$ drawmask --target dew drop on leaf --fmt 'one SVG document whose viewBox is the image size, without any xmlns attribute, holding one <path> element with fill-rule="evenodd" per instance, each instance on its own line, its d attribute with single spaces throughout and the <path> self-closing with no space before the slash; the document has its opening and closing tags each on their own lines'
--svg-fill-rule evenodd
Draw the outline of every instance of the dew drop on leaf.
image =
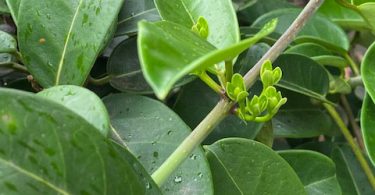
<svg viewBox="0 0 375 195">
<path fill-rule="evenodd" d="M 174 178 L 174 182 L 177 183 L 181 183 L 182 181 L 182 177 L 181 176 L 177 176 Z"/>
</svg>

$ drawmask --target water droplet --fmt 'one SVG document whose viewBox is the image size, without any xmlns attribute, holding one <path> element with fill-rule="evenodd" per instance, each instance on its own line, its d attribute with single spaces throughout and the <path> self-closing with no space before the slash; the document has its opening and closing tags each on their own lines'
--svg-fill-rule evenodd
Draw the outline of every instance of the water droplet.
<svg viewBox="0 0 375 195">
<path fill-rule="evenodd" d="M 203 176 L 203 175 L 200 171 L 198 174 L 199 179 L 200 178 L 204 177 Z"/>
<path fill-rule="evenodd" d="M 181 183 L 182 181 L 182 177 L 181 176 L 177 176 L 174 178 L 174 182 L 177 183 Z"/>
<path fill-rule="evenodd" d="M 173 131 L 172 132 L 171 130 L 167 132 L 167 135 L 171 135 Z"/>
<path fill-rule="evenodd" d="M 146 183 L 146 189 L 151 189 L 152 187 L 153 186 L 149 183 Z"/>
</svg>

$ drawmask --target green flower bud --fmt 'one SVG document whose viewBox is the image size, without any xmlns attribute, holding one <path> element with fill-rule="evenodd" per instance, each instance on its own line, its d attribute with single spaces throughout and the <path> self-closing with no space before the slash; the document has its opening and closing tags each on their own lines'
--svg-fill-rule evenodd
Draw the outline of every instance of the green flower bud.
<svg viewBox="0 0 375 195">
<path fill-rule="evenodd" d="M 261 75 L 266 71 L 272 71 L 272 64 L 270 60 L 266 60 L 262 65 L 260 72 L 260 76 Z"/>
<path fill-rule="evenodd" d="M 278 67 L 277 67 L 272 71 L 273 77 L 273 85 L 277 84 L 281 79 L 282 77 L 282 72 L 280 68 Z"/>
<path fill-rule="evenodd" d="M 265 89 L 268 87 L 273 85 L 274 84 L 273 73 L 272 71 L 266 70 L 263 72 L 264 73 L 260 75 L 264 90 Z"/>
<path fill-rule="evenodd" d="M 237 73 L 233 75 L 232 78 L 231 82 L 228 82 L 226 87 L 226 91 L 228 96 L 231 100 L 236 101 L 238 102 L 243 100 L 248 96 L 248 92 L 246 90 L 243 78 L 240 74 Z"/>
<path fill-rule="evenodd" d="M 197 21 L 197 23 L 192 26 L 192 31 L 199 35 L 201 37 L 205 39 L 207 39 L 207 38 L 209 34 L 209 28 L 208 23 L 204 17 L 200 16 Z"/>
</svg>

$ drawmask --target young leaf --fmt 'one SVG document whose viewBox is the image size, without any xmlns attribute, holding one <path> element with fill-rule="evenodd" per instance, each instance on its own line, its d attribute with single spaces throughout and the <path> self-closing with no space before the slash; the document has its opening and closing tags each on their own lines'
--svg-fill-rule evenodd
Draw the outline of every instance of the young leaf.
<svg viewBox="0 0 375 195">
<path fill-rule="evenodd" d="M 44 87 L 67 84 L 82 85 L 88 75 L 90 70 L 109 35 L 108 31 L 112 30 L 113 22 L 117 19 L 117 15 L 122 4 L 123 0 L 110 0 L 104 2 L 100 0 L 57 0 L 51 1 L 27 0 L 21 1 L 20 10 L 18 18 L 18 30 L 19 46 L 25 62 L 29 70 L 37 81 Z"/>
<path fill-rule="evenodd" d="M 346 52 L 349 48 L 349 41 L 344 31 L 338 26 L 334 23 L 330 21 L 326 18 L 318 15 L 314 15 L 306 24 L 299 34 L 297 35 L 296 42 L 312 42 L 319 43 L 326 46 L 331 49 L 341 52 Z M 280 21 L 276 28 L 275 32 L 282 34 L 290 25 L 298 15 L 300 13 L 300 9 L 279 9 L 268 13 L 258 18 L 252 25 L 254 27 L 259 27 L 263 25 L 268 21 L 273 18 L 279 18 Z"/>
<path fill-rule="evenodd" d="M 363 81 L 364 84 L 367 92 L 373 101 L 375 101 L 375 41 L 368 49 L 365 55 L 361 65 L 361 73 Z"/>
<path fill-rule="evenodd" d="M 311 195 L 322 194 L 322 195 L 326 194 L 335 195 L 333 194 L 341 195 L 341 189 L 336 177 L 336 171 L 334 162 L 326 156 L 319 153 L 306 150 L 285 150 L 277 153 L 287 161 L 297 174 L 305 187 L 306 192 Z"/>
<path fill-rule="evenodd" d="M 239 138 L 228 138 L 219 141 L 210 146 L 204 147 L 207 151 L 206 155 L 210 163 L 214 181 L 215 194 L 299 194 L 306 194 L 304 187 L 296 174 L 286 161 L 266 145 L 250 140 Z"/>
<path fill-rule="evenodd" d="M 103 137 L 95 128 L 78 115 L 61 105 L 52 101 L 28 93 L 6 89 L 0 89 L 0 160 L 1 192 L 5 194 L 28 194 L 32 195 L 47 194 L 111 194 L 115 195 L 126 194 L 160 194 L 159 189 L 136 159 L 125 149 Z"/>
<path fill-rule="evenodd" d="M 367 95 L 366 94 L 362 108 L 361 115 L 361 124 L 363 137 L 368 155 L 374 166 L 375 166 L 375 130 L 374 132 L 375 124 L 375 120 L 374 122 L 375 116 L 375 105 L 372 99 Z"/>
<path fill-rule="evenodd" d="M 81 87 L 75 86 L 63 85 L 65 86 L 57 86 L 43 90 L 36 95 L 44 97 L 62 105 L 79 115 L 92 125 L 97 129 L 106 137 L 109 131 L 110 127 L 110 123 L 108 114 L 106 109 L 100 98 L 95 94 L 89 90 Z"/>
<path fill-rule="evenodd" d="M 190 29 L 197 23 L 199 17 L 203 17 L 207 20 L 209 27 L 210 33 L 207 40 L 213 45 L 219 49 L 228 47 L 236 43 L 240 40 L 238 24 L 236 14 L 232 5 L 231 0 L 197 0 L 193 1 L 189 0 L 180 0 L 176 1 L 166 0 L 155 0 L 156 5 L 159 12 L 161 16 L 164 20 L 174 22 L 183 26 Z"/>
<path fill-rule="evenodd" d="M 217 49 L 209 43 L 201 38 L 189 29 L 177 24 L 165 21 L 155 23 L 141 22 L 139 24 L 138 47 L 142 69 L 146 79 L 156 94 L 160 99 L 164 99 L 167 95 L 169 91 L 178 80 L 188 74 L 198 70 L 203 70 L 223 61 L 228 60 L 232 60 L 237 57 L 240 53 L 254 44 L 262 38 L 272 32 L 278 20 L 272 20 L 260 31 L 254 36 L 235 44 L 222 49 Z"/>
<path fill-rule="evenodd" d="M 115 94 L 103 99 L 109 111 L 113 127 L 117 130 L 119 134 L 127 145 L 129 149 L 139 160 L 150 174 L 154 172 L 160 166 L 191 131 L 191 130 L 176 114 L 163 104 L 159 102 L 146 97 L 123 94 Z M 191 155 L 174 173 L 161 188 L 164 194 L 213 194 L 212 181 L 210 170 L 202 148 L 197 148 Z"/>
</svg>

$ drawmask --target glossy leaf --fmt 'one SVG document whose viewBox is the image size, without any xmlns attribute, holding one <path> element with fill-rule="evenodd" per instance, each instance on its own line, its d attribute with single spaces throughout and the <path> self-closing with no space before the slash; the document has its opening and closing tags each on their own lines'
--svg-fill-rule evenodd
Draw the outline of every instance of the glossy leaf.
<svg viewBox="0 0 375 195">
<path fill-rule="evenodd" d="M 16 25 L 18 24 L 18 15 L 20 4 L 22 0 L 5 0 L 9 9 L 10 12 L 12 16 L 12 18 Z"/>
<path fill-rule="evenodd" d="M 211 110 L 216 104 L 219 101 L 220 97 L 201 81 L 197 80 L 183 87 L 173 108 L 175 111 L 192 129 L 196 127 L 201 121 Z M 206 139 L 204 142 L 206 144 L 211 144 L 220 139 L 228 137 L 239 137 L 251 139 L 254 139 L 259 131 L 263 125 L 262 123 L 248 122 L 246 123 L 237 117 L 233 115 L 229 115 L 219 124 L 215 128 L 212 132 Z"/>
<path fill-rule="evenodd" d="M 339 52 L 344 52 L 348 51 L 349 47 L 349 41 L 344 31 L 338 26 L 334 23 L 319 15 L 314 15 L 306 24 L 298 35 L 295 41 L 298 42 L 313 42 L 317 43 L 322 44 L 333 50 L 337 50 Z M 280 21 L 277 26 L 275 32 L 282 34 L 290 25 L 302 10 L 298 9 L 279 9 L 268 13 L 262 16 L 255 21 L 252 26 L 255 27 L 259 27 L 263 25 L 268 21 L 273 18 L 279 18 Z"/>
<path fill-rule="evenodd" d="M 256 3 L 237 13 L 240 22 L 250 25 L 251 24 L 259 17 L 264 14 L 277 9 L 284 8 L 291 8 L 295 7 L 293 4 L 288 2 L 284 0 L 257 0 Z"/>
<path fill-rule="evenodd" d="M 374 192 L 372 187 L 368 180 L 355 156 L 352 151 L 349 145 L 338 145 L 333 148 L 331 159 L 335 162 L 336 166 L 336 174 L 344 195 L 356 194 L 365 195 L 370 195 Z"/>
<path fill-rule="evenodd" d="M 297 54 L 304 55 L 308 57 L 325 56 L 329 55 L 333 55 L 333 53 L 321 45 L 314 43 L 302 43 L 294 46 L 292 46 L 285 51 L 285 53 Z"/>
<path fill-rule="evenodd" d="M 75 86 L 65 85 L 63 86 L 57 86 L 43 90 L 43 91 L 38 93 L 39 97 L 44 97 L 50 100 L 60 104 L 79 115 L 80 116 L 97 129 L 105 136 L 107 136 L 110 127 L 110 123 L 108 114 L 106 109 L 100 98 L 95 94 L 89 90 L 81 87 Z"/>
<path fill-rule="evenodd" d="M 134 34 L 138 31 L 137 27 L 137 23 L 142 20 L 152 21 L 156 21 L 160 20 L 160 17 L 158 12 L 156 8 L 155 9 L 154 1 L 152 0 L 127 0 L 124 4 L 119 14 L 118 21 L 118 25 L 117 29 L 116 36 L 125 35 L 130 35 Z"/>
<path fill-rule="evenodd" d="M 21 1 L 20 10 L 18 18 L 19 33 L 18 34 L 20 50 L 29 70 L 37 81 L 44 87 L 50 87 L 56 85 L 70 84 L 79 85 L 83 84 L 89 72 L 104 44 L 108 39 L 108 32 L 112 30 L 113 23 L 117 18 L 118 13 L 123 1 L 119 0 L 112 0 L 104 2 L 97 0 L 77 1 L 55 0 L 53 1 Z"/>
<path fill-rule="evenodd" d="M 272 20 L 256 35 L 240 42 L 222 49 L 217 49 L 209 43 L 198 36 L 190 30 L 180 25 L 166 21 L 154 23 L 141 22 L 139 27 L 138 48 L 141 61 L 141 66 L 146 79 L 156 94 L 160 99 L 164 99 L 167 95 L 169 91 L 176 82 L 183 77 L 188 74 L 198 70 L 203 70 L 223 61 L 227 61 L 232 60 L 237 57 L 240 53 L 254 44 L 263 37 L 272 32 L 278 20 Z"/>
<path fill-rule="evenodd" d="M 322 65 L 327 65 L 342 68 L 346 67 L 348 63 L 345 59 L 339 56 L 334 55 L 333 52 L 330 51 L 321 45 L 313 43 L 302 43 L 291 47 L 285 51 L 285 53 L 292 54 L 297 54 L 304 55 L 311 58 L 312 59 L 318 63 Z"/>
<path fill-rule="evenodd" d="M 355 29 L 362 28 L 367 28 L 367 26 L 361 15 L 355 11 L 340 5 L 336 0 L 327 0 L 322 4 L 318 11 L 318 13 L 322 14 L 329 19 L 339 25 L 345 28 Z"/>
<path fill-rule="evenodd" d="M 271 149 L 263 144 L 250 140 L 239 138 L 228 138 L 219 141 L 205 148 L 207 150 L 206 154 L 210 164 L 214 180 L 215 194 L 306 194 L 303 185 L 296 174 L 286 161 Z"/>
<path fill-rule="evenodd" d="M 207 20 L 209 27 L 209 35 L 207 40 L 213 45 L 218 48 L 225 48 L 239 42 L 240 39 L 239 34 L 239 29 L 236 14 L 232 4 L 232 0 L 197 0 L 193 1 L 189 0 L 180 0 L 176 1 L 166 0 L 155 0 L 156 6 L 163 20 L 174 22 L 183 26 L 190 30 L 197 21 L 199 17 L 203 17 Z"/>
<path fill-rule="evenodd" d="M 13 52 L 17 50 L 17 43 L 14 37 L 7 33 L 2 31 L 0 31 L 0 63 L 4 63 L 14 61 L 14 57 L 8 52 Z M 1 67 L 0 69 L 2 69 Z"/>
<path fill-rule="evenodd" d="M 373 164 L 375 167 L 375 130 L 374 132 L 375 124 L 375 105 L 372 99 L 367 95 L 364 100 L 361 113 L 361 121 L 362 133 L 366 148 L 367 152 L 367 153 Z"/>
<path fill-rule="evenodd" d="M 118 45 L 113 51 L 108 61 L 107 68 L 108 75 L 111 77 L 110 84 L 119 91 L 146 94 L 152 94 L 153 92 L 151 88 L 145 79 L 142 73 L 138 56 L 137 43 L 137 38 L 133 37 L 125 40 Z"/>
<path fill-rule="evenodd" d="M 136 156 L 150 174 L 154 172 L 167 158 L 192 130 L 176 115 L 176 114 L 167 107 L 161 103 L 152 99 L 140 96 L 135 96 L 124 94 L 115 94 L 103 99 L 109 111 L 113 127 L 116 129 L 127 145 L 132 153 Z M 211 173 L 202 148 L 197 148 L 189 158 L 175 171 L 161 188 L 164 194 L 213 194 Z"/>
<path fill-rule="evenodd" d="M 253 5 L 258 1 L 256 0 L 232 0 L 232 3 L 235 10 L 238 11 L 245 9 Z"/>
<path fill-rule="evenodd" d="M 0 0 L 0 14 L 7 13 L 9 13 L 10 12 L 8 7 L 7 6 L 6 1 L 4 0 Z"/>
<path fill-rule="evenodd" d="M 335 195 L 333 194 L 341 195 L 341 189 L 336 177 L 336 170 L 334 162 L 326 156 L 319 153 L 306 150 L 286 150 L 278 153 L 281 157 L 285 159 L 298 175 L 301 181 L 305 187 L 307 194 L 314 195 L 320 194 L 324 195 L 326 194 Z"/>
<path fill-rule="evenodd" d="M 320 135 L 326 135 L 331 136 L 339 134 L 339 130 L 335 123 L 327 113 L 318 106 L 314 105 L 311 101 L 309 97 L 294 92 L 283 90 L 282 92 L 283 96 L 287 97 L 288 99 L 287 103 L 282 107 L 272 120 L 273 124 L 274 134 L 275 137 L 298 138 L 303 138 L 316 137 Z"/>
<path fill-rule="evenodd" d="M 369 3 L 365 3 L 358 6 L 358 8 L 362 15 L 368 22 L 368 23 L 371 27 L 373 32 L 375 32 L 375 11 L 374 13 L 375 7 L 375 2 L 367 2 Z"/>
<path fill-rule="evenodd" d="M 0 89 L 0 149 L 0 179 L 2 177 L 1 192 L 5 194 L 108 194 L 159 194 L 158 189 L 144 169 L 127 150 L 105 139 L 96 129 L 75 113 L 52 101 L 28 93 L 6 89 Z"/>
<path fill-rule="evenodd" d="M 311 59 L 302 55 L 290 54 L 281 55 L 274 63 L 274 67 L 279 66 L 283 72 L 283 77 L 277 85 L 278 86 L 312 97 L 322 101 L 327 101 L 324 96 L 328 94 L 329 87 L 329 78 L 326 70 L 322 66 Z"/>
<path fill-rule="evenodd" d="M 361 73 L 363 81 L 364 84 L 367 92 L 374 102 L 375 100 L 375 43 L 373 43 L 368 49 L 363 59 L 361 66 Z"/>
<path fill-rule="evenodd" d="M 11 35 L 3 31 L 0 31 L 0 44 L 1 42 L 0 49 L 0 53 L 6 53 L 14 51 L 16 51 L 17 47 L 17 43 L 14 37 Z"/>
</svg>

